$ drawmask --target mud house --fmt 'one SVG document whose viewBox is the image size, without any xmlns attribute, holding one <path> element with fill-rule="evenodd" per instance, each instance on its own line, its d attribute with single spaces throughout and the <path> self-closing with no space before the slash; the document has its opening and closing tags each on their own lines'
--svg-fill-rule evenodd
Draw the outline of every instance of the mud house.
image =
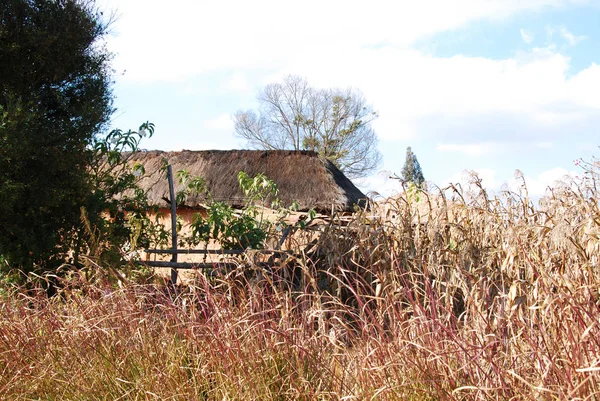
<svg viewBox="0 0 600 401">
<path fill-rule="evenodd" d="M 139 184 L 147 193 L 150 205 L 159 207 L 159 214 L 164 215 L 165 226 L 170 226 L 169 219 L 170 211 L 168 182 L 165 176 L 164 166 L 168 163 L 172 166 L 174 172 L 185 170 L 193 177 L 202 177 L 214 200 L 223 202 L 235 208 L 242 208 L 247 201 L 238 183 L 238 174 L 241 170 L 252 177 L 262 172 L 278 186 L 280 203 L 287 206 L 296 201 L 299 206 L 299 211 L 306 211 L 313 208 L 320 213 L 327 214 L 342 212 L 352 212 L 356 206 L 365 207 L 366 197 L 331 161 L 321 158 L 315 152 L 301 151 L 221 150 L 193 151 L 186 150 L 178 152 L 147 151 L 134 154 L 129 162 L 143 164 L 146 174 Z M 205 193 L 189 193 L 177 207 L 177 214 L 185 227 L 190 225 L 195 214 L 202 211 L 207 202 Z M 184 186 L 175 179 L 175 192 L 184 191 Z M 261 206 L 270 207 L 269 203 Z"/>
</svg>

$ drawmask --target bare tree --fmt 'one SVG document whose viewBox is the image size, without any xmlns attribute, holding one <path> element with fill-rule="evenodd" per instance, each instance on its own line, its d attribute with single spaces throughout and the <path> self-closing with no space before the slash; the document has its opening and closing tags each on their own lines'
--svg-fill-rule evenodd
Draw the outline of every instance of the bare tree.
<svg viewBox="0 0 600 401">
<path fill-rule="evenodd" d="M 329 159 L 351 178 L 363 177 L 375 169 L 381 160 L 381 156 L 377 148 L 377 137 L 370 124 L 378 115 L 366 102 L 361 92 L 353 89 L 318 89 L 311 87 L 305 79 L 295 76 L 288 76 L 280 83 L 268 84 L 257 97 L 260 106 L 258 114 L 253 111 L 239 111 L 234 115 L 235 131 L 236 135 L 247 140 L 251 147 L 262 149 L 279 149 L 312 150 Z"/>
</svg>

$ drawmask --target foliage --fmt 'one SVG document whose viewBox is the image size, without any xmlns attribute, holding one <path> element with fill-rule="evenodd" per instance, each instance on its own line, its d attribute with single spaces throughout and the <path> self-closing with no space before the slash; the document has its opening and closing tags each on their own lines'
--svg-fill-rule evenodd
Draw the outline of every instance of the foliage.
<svg viewBox="0 0 600 401">
<path fill-rule="evenodd" d="M 241 170 L 238 174 L 238 180 L 240 187 L 246 198 L 246 203 L 245 207 L 248 208 L 254 207 L 257 202 L 262 202 L 272 198 L 271 207 L 276 209 L 280 203 L 278 196 L 279 191 L 276 184 L 262 173 L 257 174 L 255 177 L 251 177 Z"/>
<path fill-rule="evenodd" d="M 93 146 L 94 156 L 89 168 L 90 184 L 93 189 L 88 195 L 82 209 L 85 214 L 84 225 L 77 233 L 82 240 L 75 250 L 73 263 L 79 266 L 78 253 L 84 253 L 93 257 L 95 263 L 101 266 L 112 265 L 121 265 L 126 252 L 129 259 L 135 257 L 138 249 L 168 243 L 169 235 L 164 226 L 160 223 L 156 208 L 148 205 L 146 193 L 137 185 L 145 173 L 143 165 L 128 162 L 139 150 L 140 143 L 146 136 L 151 137 L 154 132 L 154 124 L 147 122 L 140 125 L 138 131 L 115 129 L 103 138 L 97 138 Z M 149 219 L 151 214 L 155 214 L 155 220 Z"/>
<path fill-rule="evenodd" d="M 278 189 L 276 184 L 262 173 L 252 177 L 242 171 L 238 173 L 238 182 L 245 197 L 245 206 L 238 210 L 223 202 L 215 200 L 201 177 L 192 177 L 189 172 L 182 170 L 178 172 L 179 181 L 184 185 L 184 189 L 177 194 L 177 203 L 182 203 L 184 198 L 191 193 L 203 193 L 208 201 L 206 208 L 206 216 L 201 213 L 195 214 L 191 227 L 191 235 L 182 237 L 182 243 L 191 246 L 195 246 L 201 243 L 207 244 L 211 241 L 217 241 L 223 249 L 258 249 L 263 247 L 273 228 L 279 227 L 280 231 L 286 225 L 285 218 L 288 214 L 295 210 L 294 205 L 287 208 L 281 206 L 278 196 Z M 256 205 L 270 201 L 271 209 L 276 213 L 270 218 L 266 218 L 264 208 Z M 315 217 L 315 212 L 310 210 L 308 222 Z M 307 222 L 301 221 L 302 228 Z"/>
<path fill-rule="evenodd" d="M 217 240 L 223 249 L 261 248 L 271 227 L 271 222 L 263 218 L 264 216 L 255 205 L 257 201 L 262 201 L 274 196 L 273 205 L 278 204 L 276 197 L 278 193 L 277 185 L 263 174 L 259 174 L 253 178 L 241 171 L 238 175 L 238 182 L 246 197 L 246 205 L 238 212 L 224 202 L 215 201 L 201 177 L 191 178 L 188 172 L 183 171 L 179 173 L 181 183 L 187 183 L 187 187 L 183 194 L 202 191 L 209 200 L 206 218 L 200 213 L 196 214 L 192 226 L 192 235 L 185 241 L 191 245 L 196 245 L 202 242 L 206 244 L 212 240 Z"/>
<path fill-rule="evenodd" d="M 267 85 L 258 97 L 260 108 L 258 115 L 252 111 L 238 111 L 234 116 L 236 134 L 247 140 L 251 146 L 264 149 L 286 149 L 314 151 L 333 162 L 347 175 L 352 178 L 365 176 L 378 166 L 381 156 L 377 149 L 377 137 L 370 124 L 377 116 L 358 90 L 333 88 L 327 89 L 317 89 L 310 86 L 306 80 L 295 76 L 287 76 L 283 82 Z"/>
<path fill-rule="evenodd" d="M 232 207 L 222 202 L 214 202 L 209 207 L 206 218 L 201 215 L 197 215 L 195 220 L 192 225 L 194 242 L 198 241 L 207 242 L 213 239 L 218 241 L 220 245 L 223 249 L 231 249 L 260 248 L 267 237 L 267 230 L 268 228 L 266 223 L 257 221 L 255 214 L 246 212 L 236 213 Z"/>
<path fill-rule="evenodd" d="M 101 41 L 107 31 L 108 24 L 90 2 L 81 0 L 10 0 L 0 2 L 0 161 L 0 253 L 10 266 L 27 272 L 35 270 L 53 270 L 64 261 L 68 252 L 79 239 L 74 228 L 80 225 L 80 210 L 92 188 L 87 167 L 94 156 L 93 148 L 96 136 L 105 130 L 112 111 L 111 72 L 109 65 L 111 55 L 103 48 Z"/>
<path fill-rule="evenodd" d="M 401 174 L 401 180 L 405 183 L 410 183 L 414 184 L 418 188 L 422 188 L 425 181 L 425 179 L 420 165 L 415 154 L 412 151 L 411 147 L 408 147 L 406 153 L 406 160 L 403 168 Z"/>
<path fill-rule="evenodd" d="M 212 196 L 207 189 L 205 181 L 202 177 L 192 177 L 188 171 L 184 169 L 177 172 L 177 176 L 181 185 L 183 183 L 184 189 L 180 191 L 176 194 L 176 203 L 179 204 L 183 203 L 186 197 L 191 193 L 203 193 L 207 195 L 212 202 Z M 165 160 L 165 167 L 168 166 L 168 160 Z"/>
</svg>

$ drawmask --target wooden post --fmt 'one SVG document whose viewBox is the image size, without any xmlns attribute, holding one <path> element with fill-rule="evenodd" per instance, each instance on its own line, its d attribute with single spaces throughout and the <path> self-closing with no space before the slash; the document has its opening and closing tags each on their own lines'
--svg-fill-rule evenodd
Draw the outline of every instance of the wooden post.
<svg viewBox="0 0 600 401">
<path fill-rule="evenodd" d="M 177 263 L 177 229 L 176 206 L 177 200 L 175 196 L 173 174 L 171 165 L 168 165 L 168 176 L 169 190 L 171 206 L 171 213 L 172 235 L 172 246 L 173 254 L 172 252 L 171 262 Z M 171 267 L 171 284 L 175 286 L 177 282 L 178 274 L 177 268 Z"/>
</svg>

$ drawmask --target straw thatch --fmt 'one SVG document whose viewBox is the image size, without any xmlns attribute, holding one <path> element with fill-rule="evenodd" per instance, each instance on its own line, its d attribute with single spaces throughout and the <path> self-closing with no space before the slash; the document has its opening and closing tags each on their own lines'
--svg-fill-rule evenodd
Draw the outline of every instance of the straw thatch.
<svg viewBox="0 0 600 401">
<path fill-rule="evenodd" d="M 315 152 L 299 151 L 280 151 L 239 150 L 221 151 L 217 150 L 203 151 L 191 151 L 186 150 L 179 152 L 147 151 L 131 155 L 130 163 L 140 163 L 145 167 L 146 175 L 141 181 L 140 185 L 147 193 L 150 204 L 162 207 L 168 207 L 169 190 L 165 172 L 161 170 L 167 160 L 172 166 L 174 172 L 185 169 L 195 177 L 202 177 L 215 200 L 224 202 L 234 207 L 243 207 L 246 201 L 238 183 L 238 172 L 243 171 L 250 176 L 262 173 L 277 184 L 282 205 L 289 205 L 294 201 L 298 202 L 301 210 L 315 209 L 322 212 L 341 211 L 353 211 L 355 204 L 363 208 L 366 202 L 366 197 L 331 161 L 321 158 Z M 181 206 L 193 208 L 197 208 L 206 203 L 205 194 L 189 194 Z M 184 187 L 175 179 L 175 190 L 180 191 Z"/>
</svg>

